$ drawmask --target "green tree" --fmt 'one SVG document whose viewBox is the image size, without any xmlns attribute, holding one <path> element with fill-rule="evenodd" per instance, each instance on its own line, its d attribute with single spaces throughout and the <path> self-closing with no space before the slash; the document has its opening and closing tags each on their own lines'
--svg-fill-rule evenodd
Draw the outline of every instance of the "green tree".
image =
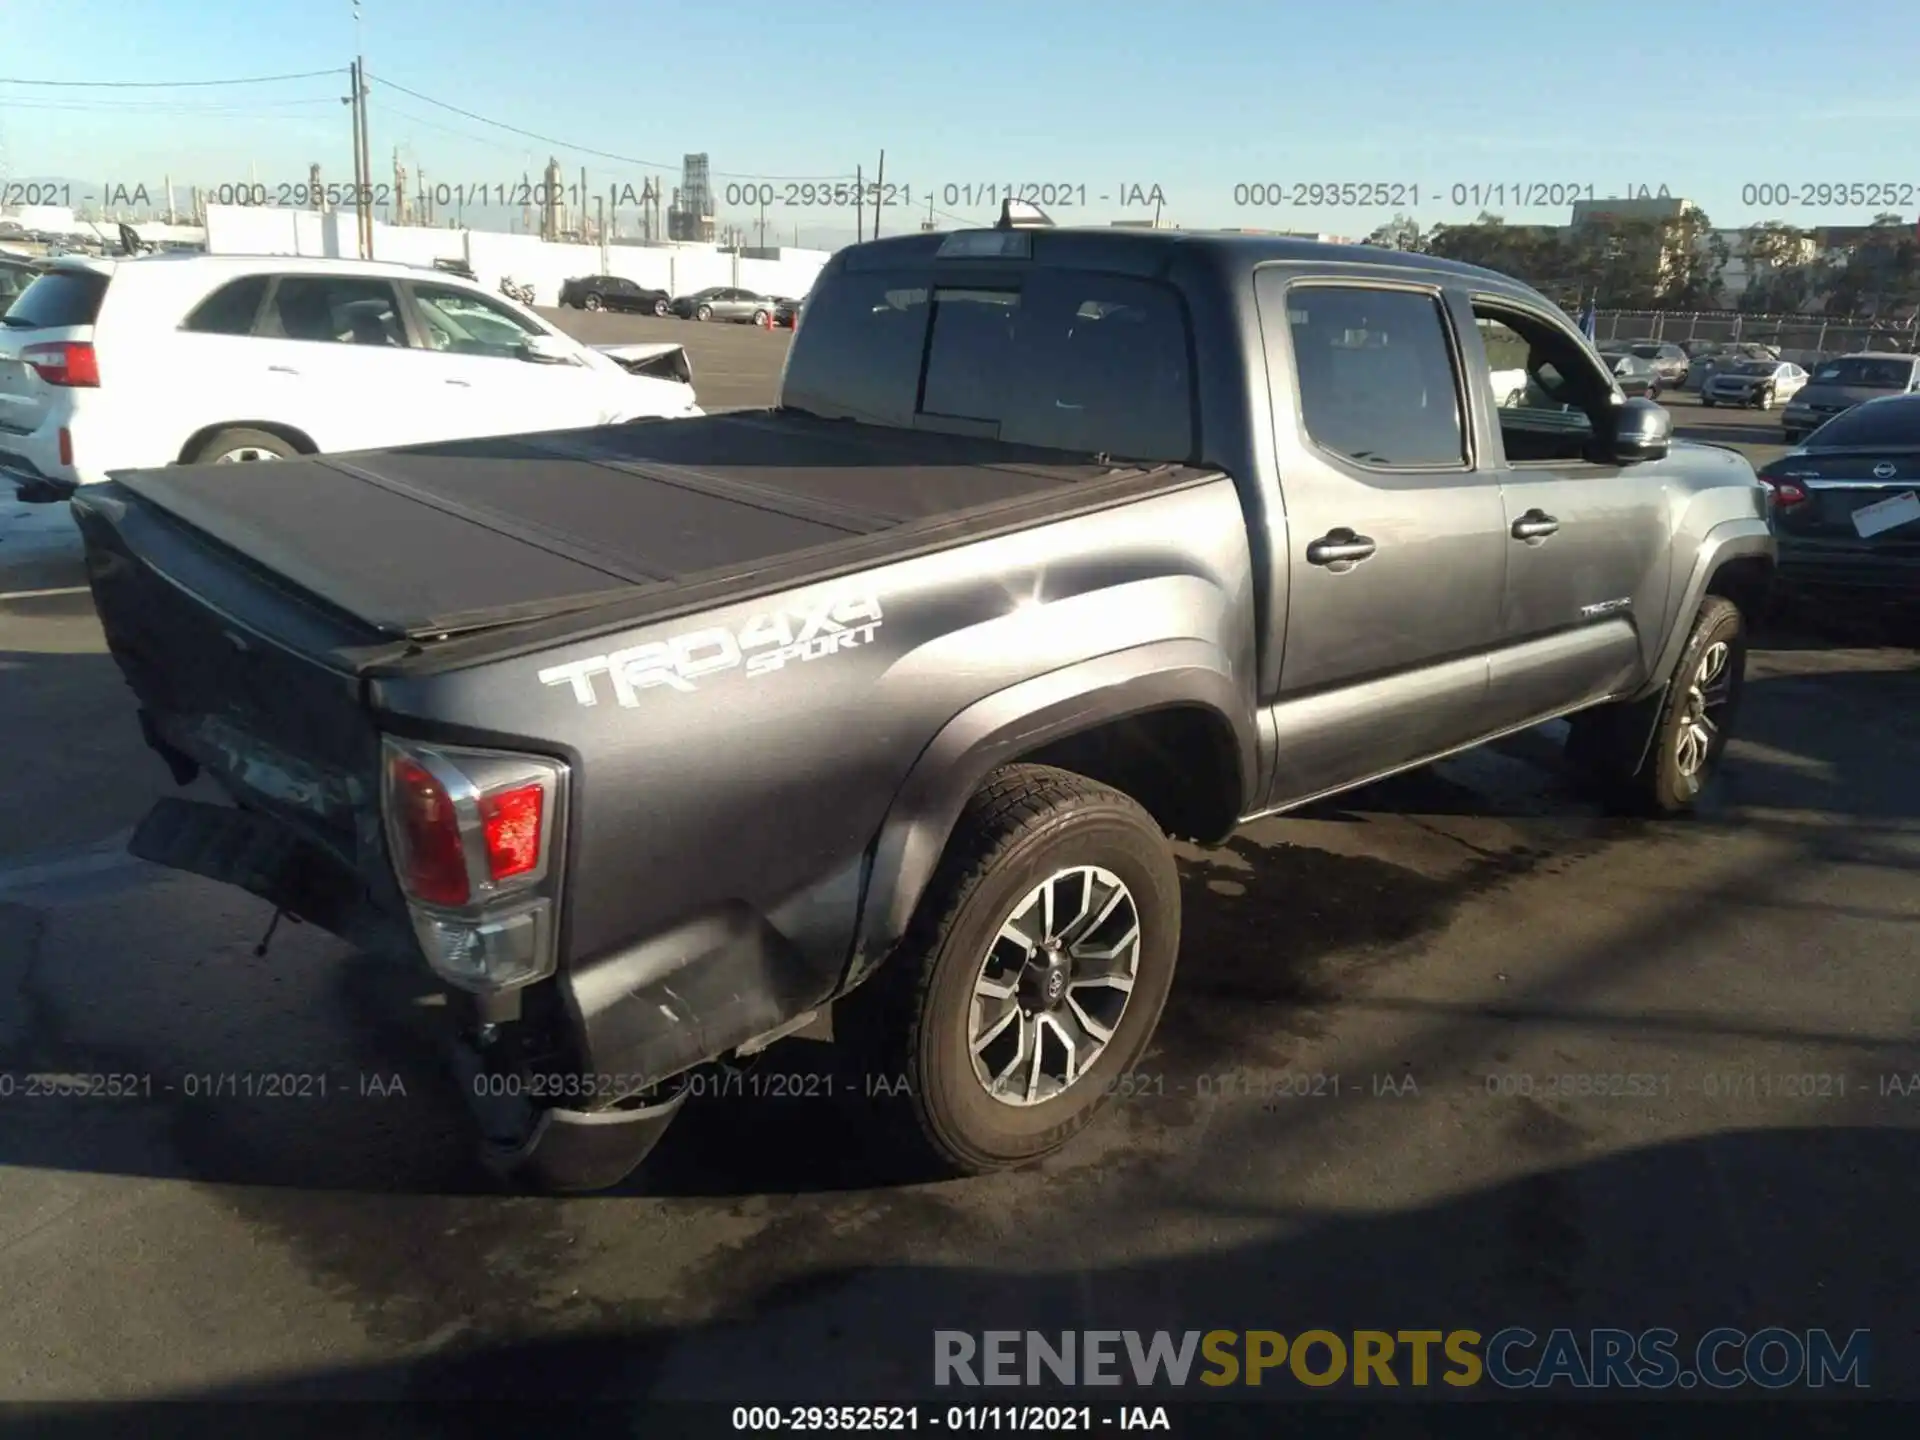
<svg viewBox="0 0 1920 1440">
<path fill-rule="evenodd" d="M 1863 238 L 1854 245 L 1835 273 L 1826 298 L 1828 312 L 1892 317 L 1910 314 L 1920 305 L 1920 240 L 1916 240 L 1913 228 L 1894 213 L 1878 215 Z"/>
<path fill-rule="evenodd" d="M 1396 213 L 1393 219 L 1376 228 L 1362 243 L 1374 247 L 1416 252 L 1424 249 L 1426 241 L 1419 224 L 1407 215 Z"/>
</svg>

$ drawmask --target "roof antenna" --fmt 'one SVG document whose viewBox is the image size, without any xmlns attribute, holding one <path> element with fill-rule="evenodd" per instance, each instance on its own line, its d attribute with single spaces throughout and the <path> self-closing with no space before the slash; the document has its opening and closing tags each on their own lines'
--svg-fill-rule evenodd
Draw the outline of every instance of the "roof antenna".
<svg viewBox="0 0 1920 1440">
<path fill-rule="evenodd" d="M 1009 230 L 1019 228 L 1055 228 L 1054 223 L 1038 206 L 1028 202 L 1008 198 L 1003 201 L 1001 215 L 994 229 Z"/>
</svg>

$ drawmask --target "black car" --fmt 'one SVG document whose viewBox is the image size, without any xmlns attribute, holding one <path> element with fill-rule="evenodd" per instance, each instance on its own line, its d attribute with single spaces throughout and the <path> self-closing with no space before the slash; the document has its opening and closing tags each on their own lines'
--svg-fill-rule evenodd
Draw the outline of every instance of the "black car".
<svg viewBox="0 0 1920 1440">
<path fill-rule="evenodd" d="M 1653 362 L 1634 353 L 1629 349 L 1618 349 L 1609 347 L 1598 352 L 1609 366 L 1621 391 L 1629 398 L 1657 399 L 1663 386 L 1663 378 Z"/>
<path fill-rule="evenodd" d="M 1920 603 L 1920 394 L 1866 400 L 1821 425 L 1800 447 L 1766 465 L 1758 476 L 1770 491 L 1782 582 L 1804 588 L 1864 592 Z"/>
<path fill-rule="evenodd" d="M 797 328 L 798 321 L 806 303 L 805 297 L 797 298 L 779 297 L 776 301 L 772 319 L 773 326 L 777 328 Z"/>
<path fill-rule="evenodd" d="M 645 287 L 626 277 L 610 275 L 571 278 L 561 286 L 559 303 L 562 307 L 580 308 L 591 311 L 614 311 L 655 315 L 664 317 L 672 313 L 672 298 L 666 291 Z"/>
</svg>

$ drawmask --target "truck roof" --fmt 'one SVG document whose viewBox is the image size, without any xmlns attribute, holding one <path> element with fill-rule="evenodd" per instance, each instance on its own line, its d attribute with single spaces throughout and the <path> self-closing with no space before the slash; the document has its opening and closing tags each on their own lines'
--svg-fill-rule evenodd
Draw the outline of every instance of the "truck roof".
<svg viewBox="0 0 1920 1440">
<path fill-rule="evenodd" d="M 1028 229 L 1035 237 L 1057 237 L 1049 245 L 1065 240 L 1095 257 L 1106 248 L 1116 257 L 1138 257 L 1154 250 L 1200 252 L 1251 267 L 1265 263 L 1362 265 L 1473 277 L 1506 288 L 1531 289 L 1510 276 L 1486 268 L 1426 254 L 1358 244 L 1340 244 L 1287 236 L 1200 230 L 1143 230 L 1119 227 L 1053 226 Z M 905 263 L 929 262 L 951 236 L 964 231 L 910 233 L 872 241 L 838 252 L 843 256 L 859 255 L 868 261 L 895 256 Z"/>
</svg>

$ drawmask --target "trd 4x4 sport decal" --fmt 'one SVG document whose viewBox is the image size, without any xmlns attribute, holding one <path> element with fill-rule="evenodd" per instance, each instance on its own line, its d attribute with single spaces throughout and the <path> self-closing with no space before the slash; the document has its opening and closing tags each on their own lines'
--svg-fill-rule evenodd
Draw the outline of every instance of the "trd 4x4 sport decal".
<svg viewBox="0 0 1920 1440">
<path fill-rule="evenodd" d="M 546 686 L 571 685 L 577 702 L 586 707 L 600 703 L 596 677 L 607 676 L 617 703 L 630 708 L 640 703 L 640 691 L 661 687 L 692 693 L 699 681 L 741 669 L 751 678 L 774 673 L 793 663 L 812 662 L 870 642 L 884 620 L 878 598 L 865 594 L 756 614 L 738 629 L 710 627 L 539 671 L 539 680 Z"/>
</svg>

